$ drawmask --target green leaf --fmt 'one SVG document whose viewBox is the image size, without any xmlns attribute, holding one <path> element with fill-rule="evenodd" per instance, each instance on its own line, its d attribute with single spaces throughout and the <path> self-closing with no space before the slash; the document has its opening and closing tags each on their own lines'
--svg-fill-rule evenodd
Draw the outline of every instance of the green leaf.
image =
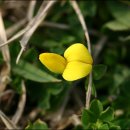
<svg viewBox="0 0 130 130">
<path fill-rule="evenodd" d="M 82 114 L 81 120 L 82 122 L 83 127 L 86 128 L 89 126 L 89 123 L 95 123 L 97 119 L 94 114 L 94 113 L 89 110 L 85 109 L 83 109 Z"/>
<path fill-rule="evenodd" d="M 123 36 L 118 39 L 122 42 L 125 42 L 130 41 L 130 35 L 126 36 Z"/>
<path fill-rule="evenodd" d="M 109 128 L 108 124 L 103 124 L 97 129 L 100 130 L 109 130 Z"/>
<path fill-rule="evenodd" d="M 112 122 L 107 122 L 109 125 L 109 129 L 112 130 L 121 130 L 120 125 L 119 127 L 116 123 Z"/>
<path fill-rule="evenodd" d="M 39 130 L 37 129 L 44 130 L 48 130 L 48 128 L 47 124 L 39 119 L 37 121 L 32 124 L 31 123 L 24 129 L 27 130 Z"/>
<path fill-rule="evenodd" d="M 92 1 L 89 0 L 88 1 L 82 2 L 83 1 L 79 2 L 79 5 L 81 9 L 84 16 L 87 16 L 94 17 L 96 13 L 97 9 L 97 4 L 95 0 L 90 0 Z"/>
<path fill-rule="evenodd" d="M 62 91 L 65 86 L 64 84 L 66 83 L 63 82 L 59 82 L 61 83 L 55 83 L 57 84 L 51 83 L 48 84 L 48 88 L 47 88 L 49 93 L 53 95 L 57 95 L 58 94 Z"/>
<path fill-rule="evenodd" d="M 103 108 L 102 104 L 99 100 L 95 99 L 91 102 L 90 107 L 90 111 L 92 111 L 93 112 L 95 117 L 98 119 L 98 118 L 100 114 L 103 110 Z"/>
<path fill-rule="evenodd" d="M 130 120 L 128 116 L 127 118 L 123 118 L 118 120 L 116 120 L 116 124 L 120 126 L 122 129 L 122 130 L 125 129 L 129 129 L 130 127 Z"/>
<path fill-rule="evenodd" d="M 92 96 L 97 97 L 97 94 L 96 89 L 94 83 L 92 83 Z"/>
<path fill-rule="evenodd" d="M 38 102 L 38 107 L 44 110 L 46 110 L 50 108 L 50 100 L 51 96 L 47 91 L 47 89 L 42 96 L 41 94 L 41 97 Z"/>
<path fill-rule="evenodd" d="M 21 76 L 25 78 L 26 79 L 27 79 L 38 82 L 60 82 L 60 80 L 55 78 L 42 70 L 36 67 L 32 64 L 29 63 L 25 61 L 20 61 L 19 64 L 15 65 L 12 66 L 12 69 L 15 74 L 16 72 L 16 74 Z"/>
<path fill-rule="evenodd" d="M 128 67 L 121 65 L 117 65 L 114 71 L 113 80 L 114 78 L 114 86 L 117 87 L 119 87 L 122 83 L 123 85 L 124 80 L 125 82 L 128 77 L 129 79 L 130 74 L 130 71 Z M 126 88 L 124 89 L 128 90 Z M 127 91 L 127 92 L 128 92 L 129 91 Z"/>
<path fill-rule="evenodd" d="M 15 79 L 14 77 L 14 81 L 13 79 L 10 85 L 11 85 L 11 86 L 15 91 L 16 92 L 19 94 L 22 94 L 22 89 L 21 82 L 21 78 L 20 77 L 16 77 Z"/>
<path fill-rule="evenodd" d="M 119 87 L 120 91 L 119 89 L 120 92 L 118 96 L 118 98 L 114 104 L 115 107 L 115 104 L 117 108 L 118 107 L 119 109 L 119 106 L 122 110 L 126 110 L 126 112 L 128 108 L 129 110 L 130 104 L 130 103 L 128 99 L 130 98 L 130 92 L 129 94 L 130 90 L 130 86 L 129 88 L 130 84 L 130 76 L 126 78 L 125 78 L 123 83 L 122 81 L 122 83 Z"/>
<path fill-rule="evenodd" d="M 105 111 L 102 112 L 99 119 L 106 122 L 112 121 L 114 118 L 114 112 L 112 108 L 108 107 Z"/>
<path fill-rule="evenodd" d="M 119 126 L 114 125 L 110 127 L 110 130 L 121 130 L 120 126 Z"/>
<path fill-rule="evenodd" d="M 107 66 L 102 64 L 98 64 L 100 65 L 94 65 L 93 70 L 93 76 L 95 80 L 97 80 L 101 79 L 106 72 L 107 68 Z"/>
<path fill-rule="evenodd" d="M 114 17 L 116 17 L 114 18 L 128 27 L 130 27 L 130 9 L 128 5 L 122 2 L 111 1 L 107 1 L 107 5 L 109 9 L 109 10 L 113 16 Z"/>
<path fill-rule="evenodd" d="M 129 30 L 130 28 L 130 27 L 129 27 L 122 23 L 116 20 L 108 22 L 103 26 L 103 29 L 107 28 L 112 30 L 115 31 L 122 31 Z"/>
</svg>

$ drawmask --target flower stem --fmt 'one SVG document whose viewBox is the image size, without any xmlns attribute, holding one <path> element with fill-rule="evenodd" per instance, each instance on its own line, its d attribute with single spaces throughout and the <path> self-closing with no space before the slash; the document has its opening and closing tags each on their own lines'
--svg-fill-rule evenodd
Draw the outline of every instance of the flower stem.
<svg viewBox="0 0 130 130">
<path fill-rule="evenodd" d="M 91 45 L 89 36 L 87 26 L 86 26 L 84 18 L 79 7 L 77 2 L 76 1 L 76 0 L 71 1 L 71 0 L 70 1 L 70 2 L 75 12 L 76 13 L 79 20 L 84 31 L 84 32 L 87 42 L 88 49 L 90 54 L 91 54 Z M 86 93 L 86 109 L 89 109 L 89 107 L 91 96 L 91 91 L 92 87 L 91 89 L 92 85 L 92 71 L 89 75 L 88 89 Z"/>
</svg>

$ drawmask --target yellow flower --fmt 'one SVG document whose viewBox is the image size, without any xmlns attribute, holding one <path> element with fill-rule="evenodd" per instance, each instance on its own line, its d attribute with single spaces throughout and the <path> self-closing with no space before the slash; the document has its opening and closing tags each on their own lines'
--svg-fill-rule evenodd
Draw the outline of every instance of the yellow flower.
<svg viewBox="0 0 130 130">
<path fill-rule="evenodd" d="M 61 73 L 64 79 L 68 81 L 73 81 L 82 78 L 86 76 L 91 72 L 92 68 L 93 60 L 88 50 L 84 45 L 80 43 L 77 43 L 72 45 L 68 48 L 66 50 L 64 53 L 64 57 L 61 56 L 57 54 L 53 53 L 43 53 L 39 55 L 39 59 L 41 62 L 43 64 L 51 71 L 55 73 Z"/>
</svg>

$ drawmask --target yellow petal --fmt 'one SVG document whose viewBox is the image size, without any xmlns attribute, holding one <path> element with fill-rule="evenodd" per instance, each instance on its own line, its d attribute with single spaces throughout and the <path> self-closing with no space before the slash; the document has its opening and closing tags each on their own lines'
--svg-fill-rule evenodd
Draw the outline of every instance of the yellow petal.
<svg viewBox="0 0 130 130">
<path fill-rule="evenodd" d="M 67 60 L 67 62 L 74 61 L 80 61 L 88 64 L 92 64 L 93 62 L 92 58 L 89 52 L 88 51 L 88 50 L 84 45 L 80 43 L 77 43 L 72 45 L 65 51 L 64 56 Z"/>
<path fill-rule="evenodd" d="M 65 58 L 57 54 L 53 53 L 43 53 L 39 55 L 39 59 L 41 62 L 43 64 L 51 71 L 55 73 L 63 73 L 64 70 L 66 66 L 66 62 Z"/>
<path fill-rule="evenodd" d="M 66 67 L 64 71 L 62 76 L 63 76 L 64 79 L 68 81 L 72 81 L 82 78 L 86 76 L 90 73 L 92 69 L 92 65 L 91 64 L 87 64 L 82 62 L 74 61 L 70 62 L 69 62 Z"/>
</svg>

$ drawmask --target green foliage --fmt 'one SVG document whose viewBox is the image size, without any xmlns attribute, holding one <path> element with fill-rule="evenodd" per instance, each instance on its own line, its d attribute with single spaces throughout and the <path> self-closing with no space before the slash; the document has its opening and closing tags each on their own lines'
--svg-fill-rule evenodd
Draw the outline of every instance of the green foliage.
<svg viewBox="0 0 130 130">
<path fill-rule="evenodd" d="M 80 1 L 79 5 L 83 12 L 83 15 L 86 16 L 94 17 L 96 13 L 97 7 L 96 1 L 94 0 L 90 0 L 92 1 L 86 1 L 85 3 L 81 2 Z"/>
<path fill-rule="evenodd" d="M 102 112 L 100 116 L 100 120 L 105 121 L 103 122 L 108 122 L 113 120 L 114 118 L 114 112 L 112 108 L 108 107 L 105 111 Z"/>
<path fill-rule="evenodd" d="M 107 23 L 102 27 L 105 28 L 103 29 L 108 28 L 114 31 L 122 31 L 129 30 L 129 28 L 124 24 L 118 21 L 114 20 L 112 21 L 111 21 Z"/>
<path fill-rule="evenodd" d="M 26 79 L 27 79 L 38 82 L 59 82 L 61 81 L 48 74 L 42 70 L 41 70 L 38 68 L 29 63 L 28 63 L 25 61 L 20 61 L 18 65 L 13 66 L 13 68 L 12 68 L 14 73 L 18 75 L 22 76 Z"/>
<path fill-rule="evenodd" d="M 33 123 L 34 124 L 30 123 L 25 129 L 26 130 L 31 130 L 29 129 L 33 130 L 37 130 L 35 129 L 42 130 L 49 130 L 49 129 L 46 123 L 42 121 L 39 119 L 38 120 Z"/>
<path fill-rule="evenodd" d="M 95 117 L 94 113 L 88 110 L 84 109 L 83 110 L 82 115 L 82 120 L 81 118 L 82 122 L 82 123 L 84 127 L 84 128 L 88 128 L 86 127 L 90 124 L 88 123 L 95 123 L 97 118 Z"/>
<path fill-rule="evenodd" d="M 103 108 L 102 103 L 98 100 L 93 100 L 90 105 L 90 111 L 94 112 L 94 116 L 97 118 L 98 118 L 100 114 L 103 110 Z M 96 109 L 95 110 L 95 108 L 96 108 Z"/>
<path fill-rule="evenodd" d="M 109 22 L 108 22 L 103 26 L 106 28 L 108 28 L 114 31 L 123 31 L 127 30 L 126 31 L 130 29 L 130 16 L 129 18 L 130 12 L 129 5 L 126 4 L 122 2 L 112 1 L 107 1 L 107 6 L 111 14 L 111 15 L 116 19 Z"/>
<path fill-rule="evenodd" d="M 113 1 L 109 1 L 107 2 L 109 10 L 115 19 L 122 23 L 128 27 L 130 27 L 130 16 L 129 18 L 130 14 L 130 10 L 129 6 L 120 2 Z"/>
<path fill-rule="evenodd" d="M 97 80 L 101 79 L 106 72 L 107 68 L 106 65 L 102 65 L 100 64 L 98 65 L 94 65 L 93 70 L 93 76 L 95 80 Z"/>
<path fill-rule="evenodd" d="M 102 124 L 101 127 L 100 125 L 98 129 L 100 130 L 104 129 L 102 130 L 109 130 L 109 128 L 108 124 Z"/>
<path fill-rule="evenodd" d="M 85 109 L 83 109 L 82 114 L 82 119 L 81 117 L 83 128 L 86 129 L 93 129 L 91 130 L 98 129 L 103 129 L 107 130 L 115 128 L 116 130 L 117 128 L 120 129 L 120 128 L 117 124 L 113 123 L 114 117 L 114 113 L 113 109 L 109 107 L 105 110 L 103 110 L 103 108 L 102 104 L 99 100 L 95 99 L 91 102 L 91 104 L 89 110 Z"/>
<path fill-rule="evenodd" d="M 34 82 L 33 83 L 27 82 L 27 91 L 30 98 L 30 102 L 33 104 L 35 102 L 37 103 L 37 107 L 41 109 L 42 109 L 42 113 L 46 112 L 47 110 L 52 111 L 56 110 L 61 104 L 62 106 L 63 101 L 65 97 L 68 92 L 68 90 L 72 87 L 68 84 L 63 82 L 55 83 L 50 83 L 42 84 Z"/>
</svg>

